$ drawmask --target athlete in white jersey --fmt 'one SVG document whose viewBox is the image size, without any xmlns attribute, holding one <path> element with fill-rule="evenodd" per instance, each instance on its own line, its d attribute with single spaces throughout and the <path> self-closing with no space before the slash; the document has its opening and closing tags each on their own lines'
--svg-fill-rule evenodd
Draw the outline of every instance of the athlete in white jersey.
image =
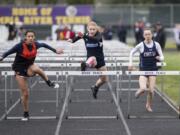
<svg viewBox="0 0 180 135">
<path fill-rule="evenodd" d="M 139 67 L 141 71 L 156 71 L 158 70 L 157 63 L 159 61 L 163 61 L 164 59 L 164 57 L 160 46 L 159 43 L 156 42 L 152 40 L 152 33 L 150 29 L 145 29 L 144 32 L 144 36 L 145 40 L 137 45 L 135 48 L 134 47 L 130 53 L 129 61 L 129 65 L 128 69 L 131 70 L 133 69 L 133 65 L 132 58 L 135 53 L 138 52 L 140 53 L 140 60 Z M 142 94 L 143 94 L 146 89 L 147 91 L 147 83 L 149 87 L 148 92 L 146 106 L 147 111 L 152 112 L 152 99 L 153 97 L 155 84 L 156 80 L 156 76 L 153 76 L 149 75 L 147 76 L 140 76 L 139 79 L 139 83 L 140 89 L 135 93 L 135 97 L 137 98 Z"/>
</svg>

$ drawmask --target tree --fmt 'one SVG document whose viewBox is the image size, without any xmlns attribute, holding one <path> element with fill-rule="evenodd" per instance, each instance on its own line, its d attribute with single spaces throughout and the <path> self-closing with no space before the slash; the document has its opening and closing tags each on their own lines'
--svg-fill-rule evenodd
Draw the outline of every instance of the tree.
<svg viewBox="0 0 180 135">
<path fill-rule="evenodd" d="M 66 0 L 66 3 L 69 4 L 94 4 L 95 0 Z"/>
<path fill-rule="evenodd" d="M 154 3 L 157 4 L 164 4 L 168 3 L 175 4 L 180 3 L 180 1 L 178 0 L 154 0 Z"/>
</svg>

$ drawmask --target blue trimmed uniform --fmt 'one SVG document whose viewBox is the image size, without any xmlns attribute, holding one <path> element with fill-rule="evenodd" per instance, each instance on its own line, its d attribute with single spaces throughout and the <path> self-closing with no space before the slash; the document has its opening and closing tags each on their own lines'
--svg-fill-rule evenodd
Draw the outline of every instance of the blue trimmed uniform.
<svg viewBox="0 0 180 135">
<path fill-rule="evenodd" d="M 159 61 L 156 59 L 156 56 L 158 56 L 158 54 L 155 43 L 153 40 L 153 46 L 152 48 L 148 48 L 143 41 L 144 49 L 143 53 L 140 54 L 140 62 L 139 66 L 141 71 L 157 71 L 158 69 L 157 64 L 155 64 Z"/>
</svg>

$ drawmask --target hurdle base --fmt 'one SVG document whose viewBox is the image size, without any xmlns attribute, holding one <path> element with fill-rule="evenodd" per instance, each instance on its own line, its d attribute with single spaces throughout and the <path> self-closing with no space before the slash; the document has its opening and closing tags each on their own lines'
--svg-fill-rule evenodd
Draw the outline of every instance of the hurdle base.
<svg viewBox="0 0 180 135">
<path fill-rule="evenodd" d="M 90 89 L 81 89 L 77 88 L 79 89 L 73 89 L 74 92 L 86 92 L 93 91 L 89 88 Z M 103 91 L 103 92 L 108 90 L 106 89 L 101 88 L 100 90 L 99 88 L 99 91 Z"/>
<path fill-rule="evenodd" d="M 66 116 L 66 119 L 118 119 L 118 116 Z"/>
<path fill-rule="evenodd" d="M 100 100 L 74 100 L 70 99 L 69 102 L 70 103 L 113 103 L 113 99 L 109 100 L 102 100 L 104 99 Z"/>
<path fill-rule="evenodd" d="M 128 119 L 178 119 L 178 116 L 171 116 L 167 115 L 161 116 L 162 115 L 150 116 L 138 116 L 132 115 L 128 115 Z"/>
<path fill-rule="evenodd" d="M 58 117 L 56 116 L 30 116 L 29 119 L 32 120 L 47 120 L 50 119 L 48 120 L 53 119 L 58 119 Z M 24 117 L 14 116 L 8 116 L 4 118 L 7 120 L 20 120 Z"/>
</svg>

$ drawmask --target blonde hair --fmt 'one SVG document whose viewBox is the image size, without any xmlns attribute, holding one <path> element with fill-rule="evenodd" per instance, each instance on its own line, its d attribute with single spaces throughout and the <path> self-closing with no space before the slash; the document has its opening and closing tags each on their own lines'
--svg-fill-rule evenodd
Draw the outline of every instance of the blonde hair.
<svg viewBox="0 0 180 135">
<path fill-rule="evenodd" d="M 98 32 L 101 32 L 101 27 L 97 25 L 97 23 L 93 21 L 90 21 L 89 23 L 88 21 L 87 28 L 90 26 L 95 26 Z"/>
<path fill-rule="evenodd" d="M 97 23 L 93 21 L 89 21 L 91 22 L 88 22 L 87 26 L 94 26 L 98 27 Z"/>
</svg>

